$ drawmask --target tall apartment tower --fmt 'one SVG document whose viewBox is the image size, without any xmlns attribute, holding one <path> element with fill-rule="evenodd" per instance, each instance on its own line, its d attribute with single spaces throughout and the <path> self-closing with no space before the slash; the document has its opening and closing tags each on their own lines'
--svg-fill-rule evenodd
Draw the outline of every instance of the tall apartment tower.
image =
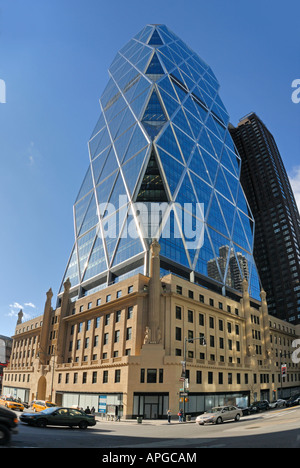
<svg viewBox="0 0 300 468">
<path fill-rule="evenodd" d="M 234 141 L 242 161 L 241 182 L 256 223 L 254 250 L 254 256 L 263 287 L 267 294 L 269 313 L 279 318 L 296 324 L 300 322 L 300 220 L 299 213 L 291 186 L 279 151 L 273 136 L 261 120 L 254 112 L 241 119 L 236 128 L 231 128 L 231 135 Z"/>
</svg>

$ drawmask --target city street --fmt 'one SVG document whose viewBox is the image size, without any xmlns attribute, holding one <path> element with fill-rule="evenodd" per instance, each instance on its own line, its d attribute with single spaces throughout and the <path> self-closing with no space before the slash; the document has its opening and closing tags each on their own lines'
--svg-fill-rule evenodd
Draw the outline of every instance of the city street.
<svg viewBox="0 0 300 468">
<path fill-rule="evenodd" d="M 143 421 L 142 425 L 134 421 L 125 421 L 117 422 L 101 421 L 99 418 L 96 426 L 83 431 L 77 428 L 71 429 L 67 427 L 52 427 L 42 428 L 30 427 L 21 423 L 19 425 L 19 433 L 12 438 L 11 448 L 96 448 L 108 450 L 112 449 L 145 449 L 154 450 L 169 449 L 170 451 L 179 449 L 222 448 L 300 448 L 300 407 L 277 410 L 243 417 L 240 422 L 227 422 L 221 425 L 214 425 L 198 426 L 194 422 L 178 423 L 176 416 L 170 424 L 165 421 Z"/>
</svg>

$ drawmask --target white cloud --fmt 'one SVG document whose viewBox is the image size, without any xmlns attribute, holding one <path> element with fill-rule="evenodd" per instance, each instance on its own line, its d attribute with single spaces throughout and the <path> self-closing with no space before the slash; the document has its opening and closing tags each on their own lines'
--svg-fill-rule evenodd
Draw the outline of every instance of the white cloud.
<svg viewBox="0 0 300 468">
<path fill-rule="evenodd" d="M 24 305 L 21 304 L 17 302 L 13 302 L 13 303 L 9 305 L 10 310 L 8 314 L 7 313 L 8 316 L 13 318 L 17 318 L 18 316 L 19 311 L 22 310 L 23 312 L 23 321 L 25 321 L 29 320 L 34 317 L 26 310 L 27 308 L 36 309 L 36 307 L 32 302 L 24 303 Z"/>
<path fill-rule="evenodd" d="M 291 185 L 295 196 L 296 202 L 299 210 L 300 212 L 300 166 L 296 167 L 295 167 L 292 172 L 289 176 Z"/>
<path fill-rule="evenodd" d="M 36 306 L 32 303 L 31 302 L 23 304 L 28 307 L 30 307 L 36 309 Z"/>
</svg>

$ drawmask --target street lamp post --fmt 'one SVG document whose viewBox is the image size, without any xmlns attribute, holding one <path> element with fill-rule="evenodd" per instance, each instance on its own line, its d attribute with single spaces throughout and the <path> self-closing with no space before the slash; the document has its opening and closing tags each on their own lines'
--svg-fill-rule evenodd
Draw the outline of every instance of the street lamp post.
<svg viewBox="0 0 300 468">
<path fill-rule="evenodd" d="M 185 378 L 186 375 L 186 371 L 187 347 L 187 343 L 190 343 L 195 341 L 198 340 L 200 341 L 200 345 L 205 346 L 206 346 L 206 341 L 204 336 L 199 336 L 201 337 L 193 338 L 186 338 L 185 336 L 184 343 L 184 359 L 183 364 L 184 372 L 183 372 Z M 185 422 L 186 416 L 185 394 L 186 392 L 186 377 L 185 379 L 184 377 L 183 386 L 183 392 L 184 396 L 183 401 L 183 419 Z"/>
</svg>

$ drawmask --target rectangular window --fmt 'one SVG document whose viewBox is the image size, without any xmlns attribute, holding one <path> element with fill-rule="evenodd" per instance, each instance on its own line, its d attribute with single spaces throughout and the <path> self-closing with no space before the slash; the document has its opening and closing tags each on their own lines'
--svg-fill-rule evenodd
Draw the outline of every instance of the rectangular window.
<svg viewBox="0 0 300 468">
<path fill-rule="evenodd" d="M 116 369 L 118 370 L 115 370 L 115 383 L 120 383 L 121 370 L 120 369 Z"/>
<path fill-rule="evenodd" d="M 181 339 L 181 328 L 177 327 L 176 326 L 175 337 L 175 338 L 177 341 L 181 341 L 182 337 Z"/>
<path fill-rule="evenodd" d="M 157 381 L 157 369 L 147 369 L 147 383 L 156 383 Z"/>
<path fill-rule="evenodd" d="M 108 371 L 106 370 L 104 371 L 103 372 L 103 383 L 108 383 Z"/>
<path fill-rule="evenodd" d="M 181 320 L 182 316 L 181 315 L 181 307 L 177 306 L 176 307 L 176 319 Z"/>
<path fill-rule="evenodd" d="M 192 310 L 188 310 L 188 322 L 193 323 L 193 312 Z"/>
<path fill-rule="evenodd" d="M 133 316 L 133 306 L 129 306 L 131 307 L 128 307 L 127 319 L 131 319 Z"/>
<path fill-rule="evenodd" d="M 116 312 L 116 322 L 120 322 L 121 318 L 121 311 L 119 310 L 117 311 Z"/>
<path fill-rule="evenodd" d="M 132 337 L 132 329 L 130 326 L 128 329 L 127 327 L 126 334 L 126 340 L 130 340 Z"/>
<path fill-rule="evenodd" d="M 97 373 L 95 370 L 92 374 L 92 382 L 93 384 L 97 383 Z"/>
</svg>

